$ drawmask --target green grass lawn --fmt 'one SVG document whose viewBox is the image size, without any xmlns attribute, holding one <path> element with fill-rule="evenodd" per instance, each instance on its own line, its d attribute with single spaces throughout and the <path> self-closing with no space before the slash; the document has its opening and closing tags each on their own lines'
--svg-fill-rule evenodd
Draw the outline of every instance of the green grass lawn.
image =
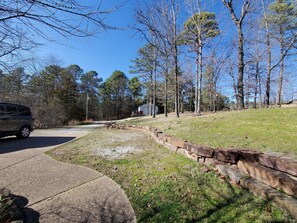
<svg viewBox="0 0 297 223">
<path fill-rule="evenodd" d="M 222 147 L 226 148 L 231 147 L 254 149 L 262 151 L 275 151 L 285 153 L 291 153 L 297 155 L 297 107 L 295 108 L 281 108 L 265 109 L 224 112 L 202 116 L 184 115 L 182 114 L 180 118 L 170 117 L 166 118 L 161 115 L 154 119 L 146 117 L 138 118 L 128 122 L 135 125 L 154 126 L 167 133 L 191 142 L 207 146 L 216 147 Z"/>
<path fill-rule="evenodd" d="M 138 222 L 226 222 L 296 222 L 269 202 L 263 200 L 242 189 L 232 185 L 223 179 L 219 178 L 216 173 L 197 163 L 156 144 L 147 134 L 140 131 L 124 130 L 114 130 L 98 129 L 84 137 L 48 152 L 48 154 L 58 160 L 92 168 L 110 177 L 122 187 L 130 200 L 136 214 Z M 120 153 L 124 151 L 130 151 L 129 155 Z"/>
</svg>

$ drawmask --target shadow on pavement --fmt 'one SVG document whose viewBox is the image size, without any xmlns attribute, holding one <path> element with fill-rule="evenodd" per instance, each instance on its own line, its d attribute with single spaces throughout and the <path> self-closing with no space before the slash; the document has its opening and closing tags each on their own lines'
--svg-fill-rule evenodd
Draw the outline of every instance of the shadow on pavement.
<svg viewBox="0 0 297 223">
<path fill-rule="evenodd" d="M 9 190 L 9 194 L 4 195 L 3 199 L 0 202 L 0 221 L 1 223 L 16 222 L 39 223 L 40 213 L 28 207 L 26 207 L 28 203 L 28 199 L 22 196 L 11 194 Z"/>
<path fill-rule="evenodd" d="M 27 223 L 39 223 L 40 213 L 28 207 L 27 206 L 27 205 L 29 202 L 27 198 L 20 196 L 15 196 L 15 201 L 18 206 L 22 211 L 23 215 L 22 218 L 23 218 L 22 220 Z"/>
<path fill-rule="evenodd" d="M 36 137 L 33 136 L 26 139 L 8 138 L 4 138 L 0 139 L 0 154 L 9 153 L 21 150 L 38 148 L 40 149 L 45 147 L 54 146 L 65 143 L 71 140 L 75 139 L 75 137 L 50 137 L 52 136 L 46 137 L 47 136 L 40 137 L 36 136 Z"/>
<path fill-rule="evenodd" d="M 64 194 L 59 195 L 55 197 L 51 200 L 38 204 L 37 205 L 36 209 L 40 211 L 40 213 L 32 209 L 26 211 L 26 217 L 27 223 L 52 222 L 69 222 L 73 223 L 96 222 L 102 222 L 118 223 L 122 222 L 129 223 L 136 223 L 136 218 L 134 212 L 129 202 L 124 199 L 122 194 L 120 194 L 116 191 L 107 190 L 105 194 L 100 194 L 100 199 L 98 199 L 98 195 L 96 196 L 90 196 L 90 193 L 86 192 L 87 194 L 76 193 L 72 193 L 70 197 Z"/>
<path fill-rule="evenodd" d="M 25 206 L 24 211 L 25 215 L 26 223 L 39 223 L 40 213 L 30 208 L 26 208 Z"/>
</svg>

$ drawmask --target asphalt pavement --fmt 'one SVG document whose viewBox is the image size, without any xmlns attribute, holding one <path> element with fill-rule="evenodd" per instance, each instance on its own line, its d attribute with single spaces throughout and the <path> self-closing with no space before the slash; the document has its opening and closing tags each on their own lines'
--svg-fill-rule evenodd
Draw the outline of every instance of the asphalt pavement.
<svg viewBox="0 0 297 223">
<path fill-rule="evenodd" d="M 17 195 L 19 202 L 24 208 L 28 222 L 112 222 L 136 222 L 135 214 L 128 199 L 123 191 L 114 181 L 98 172 L 84 167 L 55 161 L 43 153 L 63 144 L 69 142 L 85 135 L 96 128 L 103 125 L 99 124 L 89 125 L 76 127 L 42 130 L 35 130 L 28 139 L 20 140 L 13 137 L 9 137 L 0 139 L 0 188 L 8 188 L 15 195 Z"/>
</svg>

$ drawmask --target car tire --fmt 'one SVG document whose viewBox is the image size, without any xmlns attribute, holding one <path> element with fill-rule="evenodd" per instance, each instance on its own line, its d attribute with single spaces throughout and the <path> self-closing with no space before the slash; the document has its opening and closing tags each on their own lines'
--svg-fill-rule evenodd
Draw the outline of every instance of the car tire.
<svg viewBox="0 0 297 223">
<path fill-rule="evenodd" d="M 30 134 L 30 127 L 28 126 L 23 126 L 20 130 L 18 134 L 17 133 L 17 138 L 22 139 L 28 138 Z"/>
</svg>

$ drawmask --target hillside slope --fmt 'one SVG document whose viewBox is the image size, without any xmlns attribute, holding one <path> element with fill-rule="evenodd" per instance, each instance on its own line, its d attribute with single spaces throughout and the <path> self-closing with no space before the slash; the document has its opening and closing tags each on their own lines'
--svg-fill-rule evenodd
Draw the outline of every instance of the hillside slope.
<svg viewBox="0 0 297 223">
<path fill-rule="evenodd" d="M 225 112 L 200 116 L 194 116 L 190 114 L 181 115 L 180 119 L 173 116 L 166 118 L 162 115 L 157 116 L 157 118 L 145 117 L 137 118 L 128 122 L 136 125 L 153 126 L 158 128 L 166 133 L 188 141 L 207 146 L 228 148 L 232 147 L 253 149 L 261 151 L 272 151 L 286 153 L 291 153 L 297 155 L 297 108 L 275 108 L 271 109 L 263 109 Z"/>
</svg>

